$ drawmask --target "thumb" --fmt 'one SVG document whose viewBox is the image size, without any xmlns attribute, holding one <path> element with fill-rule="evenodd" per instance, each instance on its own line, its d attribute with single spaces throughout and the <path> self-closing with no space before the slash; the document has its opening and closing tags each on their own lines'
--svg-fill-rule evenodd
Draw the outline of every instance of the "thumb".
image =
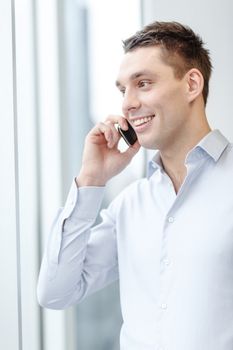
<svg viewBox="0 0 233 350">
<path fill-rule="evenodd" d="M 134 145 L 127 148 L 127 150 L 122 153 L 122 155 L 125 159 L 126 162 L 129 162 L 137 153 L 141 147 L 141 146 L 138 141 L 134 144 Z"/>
</svg>

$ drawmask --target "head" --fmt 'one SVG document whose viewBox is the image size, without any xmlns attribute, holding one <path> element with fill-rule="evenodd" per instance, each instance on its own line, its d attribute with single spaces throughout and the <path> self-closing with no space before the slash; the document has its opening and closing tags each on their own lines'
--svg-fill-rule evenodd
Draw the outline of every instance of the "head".
<svg viewBox="0 0 233 350">
<path fill-rule="evenodd" d="M 161 57 L 162 61 L 173 68 L 175 77 L 181 79 L 188 70 L 195 68 L 200 71 L 204 79 L 203 94 L 204 103 L 206 106 L 209 90 L 209 81 L 211 74 L 212 67 L 208 50 L 204 48 L 202 39 L 198 35 L 194 33 L 192 29 L 177 22 L 154 22 L 144 27 L 143 29 L 124 41 L 123 42 L 124 53 L 130 52 L 141 47 L 147 47 L 158 46 L 161 50 Z"/>
<path fill-rule="evenodd" d="M 201 119 L 205 115 L 204 111 L 208 93 L 208 84 L 211 71 L 211 65 L 208 52 L 203 46 L 201 39 L 189 28 L 175 22 L 156 22 L 147 26 L 128 39 L 124 41 L 124 49 L 125 53 L 120 68 L 116 84 L 124 96 L 122 108 L 124 116 L 130 121 L 137 133 L 140 144 L 147 148 L 167 149 L 173 145 L 175 140 L 181 140 L 187 136 L 194 127 L 198 128 L 202 124 Z"/>
</svg>

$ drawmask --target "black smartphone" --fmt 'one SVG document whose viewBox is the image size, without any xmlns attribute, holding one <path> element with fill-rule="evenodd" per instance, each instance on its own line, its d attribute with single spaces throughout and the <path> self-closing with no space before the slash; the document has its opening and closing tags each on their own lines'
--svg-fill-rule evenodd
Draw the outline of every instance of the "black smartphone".
<svg viewBox="0 0 233 350">
<path fill-rule="evenodd" d="M 120 125 L 117 126 L 118 131 L 122 137 L 129 146 L 131 146 L 137 141 L 137 137 L 136 133 L 133 128 L 127 120 L 126 120 L 128 125 L 128 129 L 126 130 L 121 129 Z"/>
</svg>

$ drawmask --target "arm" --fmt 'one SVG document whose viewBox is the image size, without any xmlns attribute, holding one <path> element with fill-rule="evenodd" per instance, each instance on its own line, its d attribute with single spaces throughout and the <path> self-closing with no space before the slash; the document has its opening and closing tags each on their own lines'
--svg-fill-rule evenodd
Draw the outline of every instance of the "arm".
<svg viewBox="0 0 233 350">
<path fill-rule="evenodd" d="M 101 224 L 92 228 L 98 213 L 102 199 L 105 183 L 112 177 L 124 169 L 139 149 L 139 145 L 135 145 L 123 153 L 118 150 L 117 145 L 120 137 L 113 124 L 118 121 L 122 128 L 127 127 L 123 117 L 113 117 L 105 123 L 100 123 L 87 135 L 84 150 L 82 167 L 80 173 L 72 187 L 65 206 L 58 214 L 53 224 L 42 263 L 38 284 L 38 295 L 39 303 L 45 307 L 57 309 L 64 308 L 80 301 L 86 296 L 103 287 L 118 278 L 117 256 L 114 215 L 114 211 L 110 209 L 103 212 L 103 220 Z"/>
<path fill-rule="evenodd" d="M 77 190 L 74 184 L 73 185 L 65 207 L 58 215 L 54 222 L 42 262 L 38 284 L 38 298 L 41 305 L 48 308 L 57 309 L 65 308 L 75 303 L 79 302 L 85 297 L 110 283 L 118 278 L 117 258 L 114 221 L 110 210 L 103 211 L 101 224 L 93 228 L 91 228 L 96 218 L 103 195 L 104 189 L 100 187 L 84 188 Z M 72 206 L 70 203 L 74 198 L 76 203 Z"/>
</svg>

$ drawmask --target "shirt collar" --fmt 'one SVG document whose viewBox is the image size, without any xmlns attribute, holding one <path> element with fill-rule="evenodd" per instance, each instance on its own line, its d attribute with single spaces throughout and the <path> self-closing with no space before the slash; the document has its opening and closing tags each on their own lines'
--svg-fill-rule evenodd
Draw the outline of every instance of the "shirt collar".
<svg viewBox="0 0 233 350">
<path fill-rule="evenodd" d="M 217 162 L 223 152 L 229 143 L 227 139 L 220 131 L 216 129 L 208 133 L 198 144 L 194 149 L 196 148 L 200 148 L 204 151 L 216 162 Z"/>
<path fill-rule="evenodd" d="M 210 131 L 193 149 L 189 151 L 186 157 L 185 164 L 196 161 L 204 157 L 209 156 L 216 162 L 217 162 L 223 152 L 229 143 L 227 139 L 220 131 L 216 129 L 217 130 Z M 151 161 L 149 161 L 147 171 L 147 178 L 150 178 L 155 171 L 162 168 L 162 164 L 159 149 L 155 154 Z"/>
<path fill-rule="evenodd" d="M 158 149 L 155 154 L 151 160 L 149 162 L 147 168 L 147 177 L 148 179 L 152 176 L 155 171 L 162 168 L 162 164 L 160 156 L 160 153 Z"/>
</svg>

